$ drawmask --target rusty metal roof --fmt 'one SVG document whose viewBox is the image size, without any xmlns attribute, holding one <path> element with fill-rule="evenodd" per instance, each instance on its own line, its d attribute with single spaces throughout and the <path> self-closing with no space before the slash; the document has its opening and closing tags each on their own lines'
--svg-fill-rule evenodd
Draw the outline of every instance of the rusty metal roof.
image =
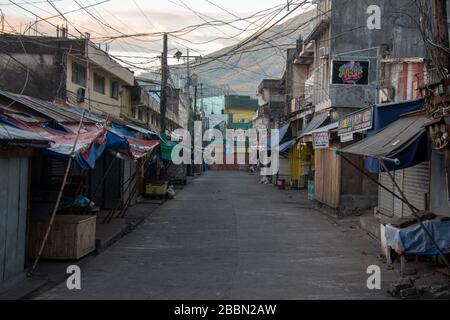
<svg viewBox="0 0 450 320">
<path fill-rule="evenodd" d="M 38 146 L 47 147 L 50 141 L 35 133 L 15 128 L 11 126 L 5 125 L 0 125 L 0 143 L 4 144 L 6 142 L 12 142 L 16 144 L 21 143 L 34 144 Z"/>
<path fill-rule="evenodd" d="M 80 121 L 80 115 L 66 108 L 56 104 L 39 99 L 23 95 L 16 94 L 0 90 L 0 95 L 8 99 L 19 103 L 59 123 L 78 122 Z"/>
</svg>

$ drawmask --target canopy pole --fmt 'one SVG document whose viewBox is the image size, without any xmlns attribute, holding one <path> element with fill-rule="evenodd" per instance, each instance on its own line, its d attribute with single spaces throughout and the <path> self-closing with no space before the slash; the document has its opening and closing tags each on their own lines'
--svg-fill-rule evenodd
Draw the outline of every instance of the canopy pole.
<svg viewBox="0 0 450 320">
<path fill-rule="evenodd" d="M 135 180 L 139 173 L 139 170 L 135 170 L 137 171 L 132 175 L 125 181 L 121 184 L 121 187 L 123 187 L 127 184 L 125 188 L 122 192 L 119 202 L 115 208 L 111 209 L 109 213 L 107 214 L 103 220 L 103 223 L 107 223 L 109 224 L 116 213 L 120 206 L 122 206 L 122 201 L 124 200 L 125 192 L 127 192 L 131 187 L 132 189 L 132 182 L 135 181 Z M 144 163 L 141 165 L 144 166 L 148 163 L 151 158 L 150 155 L 148 157 L 143 159 Z"/>
<path fill-rule="evenodd" d="M 60 188 L 54 208 L 47 228 L 46 233 L 42 242 L 37 256 L 34 262 L 30 275 L 34 272 L 36 268 L 44 249 L 54 222 L 62 197 L 66 184 L 69 175 L 73 160 L 73 158 L 82 128 L 85 112 L 83 111 L 81 116 L 79 125 L 75 141 L 70 154 L 68 162 L 66 168 L 64 177 Z"/>
<path fill-rule="evenodd" d="M 380 157 L 380 159 L 387 162 L 391 162 L 398 166 L 401 164 L 400 160 L 397 158 L 393 159 L 385 157 Z"/>
<path fill-rule="evenodd" d="M 429 239 L 432 241 L 433 245 L 439 252 L 439 254 L 443 260 L 447 268 L 450 269 L 450 264 L 439 245 L 437 243 L 434 238 L 430 232 L 426 227 L 423 222 L 417 214 L 419 210 L 412 205 L 407 199 L 404 193 L 391 173 L 388 169 L 384 162 L 385 161 L 381 158 L 377 158 L 384 169 L 388 174 L 393 183 L 403 199 L 403 202 L 409 207 L 412 212 L 413 217 L 417 220 L 421 227 L 424 231 Z"/>
</svg>

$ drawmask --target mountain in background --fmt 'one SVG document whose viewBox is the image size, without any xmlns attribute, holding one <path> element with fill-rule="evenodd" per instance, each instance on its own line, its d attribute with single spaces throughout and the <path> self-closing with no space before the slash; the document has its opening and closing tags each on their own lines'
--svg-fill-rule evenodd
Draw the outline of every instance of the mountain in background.
<svg viewBox="0 0 450 320">
<path fill-rule="evenodd" d="M 262 80 L 266 78 L 281 78 L 284 72 L 286 65 L 286 49 L 296 47 L 296 42 L 300 37 L 305 38 L 312 30 L 314 26 L 314 22 L 315 10 L 310 10 L 273 27 L 256 40 L 239 49 L 242 53 L 232 55 L 223 57 L 209 63 L 193 68 L 192 73 L 198 74 L 198 82 L 204 84 L 205 88 L 223 88 L 226 92 L 228 87 L 232 93 L 246 95 L 255 95 L 257 87 Z M 230 46 L 216 52 L 212 53 L 204 58 L 216 57 L 226 53 L 237 46 Z"/>
</svg>

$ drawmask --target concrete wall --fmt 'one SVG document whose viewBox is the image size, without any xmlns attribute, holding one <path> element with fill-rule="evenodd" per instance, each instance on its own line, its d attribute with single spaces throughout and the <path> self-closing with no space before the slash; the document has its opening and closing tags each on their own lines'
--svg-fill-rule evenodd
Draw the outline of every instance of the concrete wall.
<svg viewBox="0 0 450 320">
<path fill-rule="evenodd" d="M 134 73 L 128 69 L 122 66 L 103 51 L 97 47 L 93 43 L 89 43 L 88 51 L 87 56 L 92 62 L 101 67 L 108 70 L 113 76 L 122 80 L 126 85 L 130 86 L 134 86 Z"/>
<path fill-rule="evenodd" d="M 241 120 L 242 119 L 246 122 L 252 122 L 253 117 L 254 113 L 254 110 L 246 109 L 242 109 L 228 108 L 230 109 L 226 109 L 225 114 L 232 114 L 234 123 L 239 123 Z"/>
<path fill-rule="evenodd" d="M 52 100 L 55 98 L 65 98 L 65 83 L 62 76 L 63 70 L 58 63 L 57 55 L 49 54 L 32 54 L 16 53 L 2 54 L 0 51 L 0 67 L 2 71 L 0 74 L 0 88 L 3 90 L 32 96 L 46 100 Z"/>
<path fill-rule="evenodd" d="M 66 61 L 65 56 L 69 51 L 75 54 L 83 55 L 85 47 L 85 40 L 35 36 L 18 36 L 5 34 L 0 36 L 0 88 L 11 92 L 20 93 L 26 84 L 23 94 L 40 98 L 45 100 L 62 99 L 66 99 L 66 84 L 65 80 L 66 74 Z"/>
<path fill-rule="evenodd" d="M 326 29 L 320 36 L 316 41 L 315 49 L 314 70 L 314 77 L 315 81 L 313 102 L 316 107 L 316 113 L 326 109 L 331 108 L 332 104 L 329 93 L 330 87 L 330 59 L 322 59 L 320 56 L 320 48 L 325 48 L 329 53 L 330 49 L 330 42 L 331 32 L 330 28 L 326 28 Z"/>
<path fill-rule="evenodd" d="M 292 97 L 296 98 L 304 96 L 305 92 L 305 82 L 308 77 L 308 66 L 302 65 L 293 65 L 293 69 L 292 90 Z"/>
<path fill-rule="evenodd" d="M 421 35 L 418 28 L 417 24 L 419 13 L 416 1 L 406 0 L 373 0 L 369 2 L 363 1 L 332 0 L 332 16 L 331 23 L 332 35 L 331 39 L 332 55 L 379 46 L 386 43 L 391 49 L 391 58 L 410 57 L 424 57 L 426 53 Z M 369 30 L 367 27 L 367 18 L 370 16 L 366 13 L 369 5 L 376 5 L 380 7 L 382 12 L 381 30 Z"/>
</svg>

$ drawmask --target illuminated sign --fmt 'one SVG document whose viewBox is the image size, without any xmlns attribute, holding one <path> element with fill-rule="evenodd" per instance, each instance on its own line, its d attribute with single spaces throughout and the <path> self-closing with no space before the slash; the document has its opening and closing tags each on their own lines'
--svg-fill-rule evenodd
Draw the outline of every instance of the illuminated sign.
<svg viewBox="0 0 450 320">
<path fill-rule="evenodd" d="M 369 61 L 360 61 L 348 60 L 344 61 L 338 60 L 334 60 L 332 64 L 332 84 L 345 85 L 369 85 Z"/>
</svg>

